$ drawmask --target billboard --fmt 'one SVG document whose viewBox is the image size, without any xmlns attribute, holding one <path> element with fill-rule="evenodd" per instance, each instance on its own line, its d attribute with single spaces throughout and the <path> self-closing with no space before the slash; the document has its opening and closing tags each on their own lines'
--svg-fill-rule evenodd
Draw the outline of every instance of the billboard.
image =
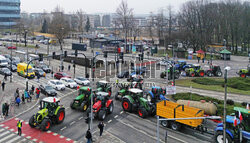
<svg viewBox="0 0 250 143">
<path fill-rule="evenodd" d="M 72 44 L 72 50 L 86 51 L 87 49 L 87 44 L 73 43 Z"/>
</svg>

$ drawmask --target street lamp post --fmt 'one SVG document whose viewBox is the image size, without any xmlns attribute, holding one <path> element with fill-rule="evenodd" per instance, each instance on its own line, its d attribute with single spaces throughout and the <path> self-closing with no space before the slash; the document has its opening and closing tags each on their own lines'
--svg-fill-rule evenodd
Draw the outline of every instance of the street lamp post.
<svg viewBox="0 0 250 143">
<path fill-rule="evenodd" d="M 25 30 L 24 36 L 25 40 L 25 47 L 27 51 L 26 50 L 26 55 L 27 61 L 28 63 L 28 53 L 27 40 L 26 42 L 27 36 L 27 32 L 29 31 Z"/>
<path fill-rule="evenodd" d="M 230 70 L 230 67 L 225 67 L 224 71 L 225 70 L 224 80 L 225 80 L 224 86 L 225 90 L 224 101 L 224 113 L 223 128 L 223 140 L 224 138 L 223 142 L 226 143 L 226 109 L 227 95 L 227 78 L 228 70 Z"/>
</svg>

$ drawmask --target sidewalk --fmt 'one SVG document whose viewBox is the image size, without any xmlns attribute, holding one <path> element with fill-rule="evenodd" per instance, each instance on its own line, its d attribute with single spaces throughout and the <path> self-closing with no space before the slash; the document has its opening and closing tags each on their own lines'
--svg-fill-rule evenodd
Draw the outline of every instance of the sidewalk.
<svg viewBox="0 0 250 143">
<path fill-rule="evenodd" d="M 223 92 L 219 92 L 207 90 L 198 89 L 194 88 L 191 89 L 187 87 L 176 86 L 176 89 L 177 93 L 185 92 L 189 92 L 199 94 L 199 95 L 211 97 L 216 98 L 222 100 L 224 100 L 224 97 L 225 93 Z M 230 99 L 237 102 L 250 102 L 250 95 L 243 95 L 237 94 L 227 93 L 227 99 Z"/>
</svg>

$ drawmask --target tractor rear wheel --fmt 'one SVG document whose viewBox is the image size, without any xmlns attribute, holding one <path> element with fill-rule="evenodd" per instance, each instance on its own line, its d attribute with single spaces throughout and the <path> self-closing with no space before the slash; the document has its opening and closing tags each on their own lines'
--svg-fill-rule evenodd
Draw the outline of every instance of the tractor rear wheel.
<svg viewBox="0 0 250 143">
<path fill-rule="evenodd" d="M 180 124 L 176 122 L 172 122 L 171 124 L 171 128 L 176 131 L 179 131 L 181 127 L 181 125 Z"/>
<path fill-rule="evenodd" d="M 74 102 L 71 102 L 70 105 L 71 109 L 75 109 L 73 106 Z"/>
<path fill-rule="evenodd" d="M 42 122 L 41 125 L 41 130 L 44 131 L 48 131 L 51 127 L 52 123 L 50 119 L 45 118 Z"/>
<path fill-rule="evenodd" d="M 98 119 L 102 121 L 106 118 L 106 111 L 104 110 L 100 110 L 98 114 Z"/>
<path fill-rule="evenodd" d="M 35 125 L 34 124 L 35 120 L 35 116 L 34 114 L 31 118 L 30 116 L 29 123 L 30 127 L 33 128 L 37 126 Z"/>
<path fill-rule="evenodd" d="M 192 77 L 195 77 L 195 73 L 193 72 L 194 73 L 190 73 L 191 78 Z"/>
<path fill-rule="evenodd" d="M 114 108 L 113 102 L 111 102 L 108 108 L 108 114 L 111 114 L 113 111 L 113 106 Z"/>
<path fill-rule="evenodd" d="M 207 71 L 207 76 L 211 77 L 212 76 L 212 72 L 211 71 Z"/>
<path fill-rule="evenodd" d="M 65 117 L 65 110 L 61 108 L 61 109 L 58 110 L 56 117 L 56 123 L 59 124 L 63 122 Z"/>
<path fill-rule="evenodd" d="M 126 98 L 124 98 L 122 102 L 122 106 L 124 111 L 132 112 L 132 103 Z"/>
<path fill-rule="evenodd" d="M 200 77 L 204 77 L 205 73 L 204 75 L 204 71 L 200 71 L 199 74 Z"/>
<path fill-rule="evenodd" d="M 165 77 L 165 74 L 163 73 L 161 73 L 160 77 L 163 78 Z"/>
<path fill-rule="evenodd" d="M 221 77 L 222 76 L 222 72 L 221 71 L 217 71 L 215 74 L 217 75 L 215 76 Z"/>
<path fill-rule="evenodd" d="M 244 73 L 242 73 L 241 72 L 240 77 L 245 78 L 246 78 L 246 74 Z"/>
<path fill-rule="evenodd" d="M 215 137 L 214 138 L 216 143 L 223 143 L 223 132 L 222 131 L 218 131 L 215 133 Z M 227 134 L 226 135 L 226 143 L 232 143 L 232 141 L 231 137 Z"/>
<path fill-rule="evenodd" d="M 146 118 L 148 115 L 148 113 L 145 108 L 141 107 L 138 109 L 138 116 L 142 118 Z"/>
<path fill-rule="evenodd" d="M 87 102 L 85 101 L 83 101 L 81 105 L 81 109 L 83 112 L 87 110 L 88 108 Z"/>
</svg>

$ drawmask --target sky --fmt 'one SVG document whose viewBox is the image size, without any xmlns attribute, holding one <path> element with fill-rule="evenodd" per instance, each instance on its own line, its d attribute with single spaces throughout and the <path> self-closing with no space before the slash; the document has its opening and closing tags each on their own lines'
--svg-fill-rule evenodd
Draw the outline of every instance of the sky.
<svg viewBox="0 0 250 143">
<path fill-rule="evenodd" d="M 100 13 L 115 13 L 115 12 L 121 1 L 122 0 L 21 0 L 21 11 L 30 13 L 37 12 L 43 12 L 44 10 L 47 12 L 51 12 L 58 5 L 62 8 L 63 8 L 66 13 L 71 13 L 80 9 L 89 14 Z M 137 14 L 149 14 L 150 12 L 157 13 L 158 9 L 162 8 L 166 9 L 168 5 L 171 5 L 176 12 L 183 2 L 184 3 L 189 0 L 127 0 L 129 8 L 132 8 L 134 13 Z"/>
</svg>

